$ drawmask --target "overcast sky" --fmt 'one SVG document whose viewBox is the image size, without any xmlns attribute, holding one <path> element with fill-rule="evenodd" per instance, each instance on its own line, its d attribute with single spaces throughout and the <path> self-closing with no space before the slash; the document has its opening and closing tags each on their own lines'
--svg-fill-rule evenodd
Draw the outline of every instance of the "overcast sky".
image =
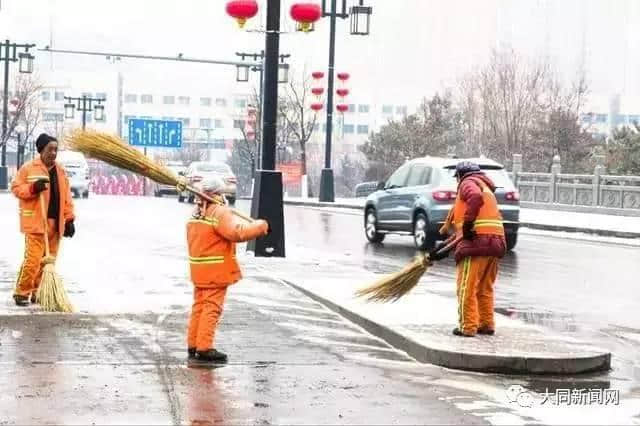
<svg viewBox="0 0 640 426">
<path fill-rule="evenodd" d="M 632 30 L 640 20 L 640 0 L 365 0 L 374 10 L 370 37 L 348 36 L 348 21 L 338 22 L 337 68 L 352 73 L 353 102 L 357 102 L 357 97 L 398 100 L 411 104 L 423 96 L 454 82 L 463 73 L 486 61 L 491 48 L 508 43 L 527 56 L 548 55 L 565 76 L 572 76 L 584 64 L 594 93 L 607 95 L 618 91 L 640 97 L 640 31 Z M 216 59 L 233 59 L 235 51 L 264 49 L 264 37 L 260 33 L 239 31 L 224 10 L 225 0 L 3 0 L 0 15 L 0 36 L 15 41 L 36 43 L 39 48 L 49 44 L 58 49 L 91 50 L 141 53 L 172 56 L 181 52 L 186 56 Z M 165 85 L 235 84 L 234 69 L 205 65 L 192 65 L 142 62 L 130 60 L 120 65 L 130 81 L 138 78 L 151 79 Z M 315 32 L 282 34 L 281 53 L 292 53 L 292 66 L 326 70 L 328 53 L 328 19 L 323 19 Z M 64 55 L 54 57 L 53 69 L 111 69 L 106 60 Z M 293 26 L 287 11 L 294 0 L 283 0 L 282 15 L 283 31 L 292 30 Z M 247 24 L 248 28 L 259 29 L 265 20 L 265 0 L 261 0 L 259 15 Z M 47 54 L 39 53 L 37 66 L 45 70 L 52 68 Z"/>
</svg>

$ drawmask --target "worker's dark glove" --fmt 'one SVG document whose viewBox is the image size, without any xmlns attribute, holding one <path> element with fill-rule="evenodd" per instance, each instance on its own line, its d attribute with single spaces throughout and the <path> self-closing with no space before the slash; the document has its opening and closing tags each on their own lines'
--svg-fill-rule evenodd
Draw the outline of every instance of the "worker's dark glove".
<svg viewBox="0 0 640 426">
<path fill-rule="evenodd" d="M 65 222 L 65 227 L 63 235 L 65 237 L 71 238 L 75 235 L 75 230 L 74 221 L 72 220 Z"/>
<path fill-rule="evenodd" d="M 462 228 L 463 234 L 463 239 L 469 240 L 473 240 L 476 236 L 476 233 L 474 229 L 474 223 L 471 221 L 465 221 Z"/>
<path fill-rule="evenodd" d="M 442 242 L 437 242 L 433 250 L 430 251 L 428 255 L 429 256 L 429 260 L 434 261 L 438 261 L 444 259 L 448 257 L 450 253 L 450 250 L 445 250 L 441 252 L 438 251 L 444 247 L 445 247 L 446 244 L 443 240 Z"/>
<path fill-rule="evenodd" d="M 38 194 L 46 189 L 46 186 L 48 182 L 46 179 L 40 179 L 33 183 L 33 192 L 34 194 Z"/>
</svg>

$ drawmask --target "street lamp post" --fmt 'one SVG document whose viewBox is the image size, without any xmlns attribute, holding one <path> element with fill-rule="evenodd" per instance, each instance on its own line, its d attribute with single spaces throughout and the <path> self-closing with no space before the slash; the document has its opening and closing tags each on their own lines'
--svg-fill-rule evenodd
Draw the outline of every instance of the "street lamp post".
<svg viewBox="0 0 640 426">
<path fill-rule="evenodd" d="M 73 119 L 75 108 L 82 113 L 82 129 L 86 129 L 86 113 L 93 110 L 95 113 L 95 121 L 104 121 L 104 106 L 101 102 L 105 102 L 105 99 L 99 98 L 94 98 L 84 95 L 81 97 L 69 97 L 65 96 L 64 98 L 67 102 L 65 105 L 65 118 Z M 94 101 L 98 104 L 93 105 Z"/>
<path fill-rule="evenodd" d="M 370 16 L 373 8 L 363 5 L 363 0 L 360 0 L 358 6 L 352 6 L 349 12 L 347 12 L 346 0 L 342 0 L 342 8 L 341 12 L 337 12 L 337 0 L 330 0 L 330 11 L 326 9 L 326 0 L 322 0 L 322 9 L 323 17 L 330 17 L 330 34 L 329 53 L 326 122 L 325 165 L 321 173 L 319 201 L 324 202 L 334 202 L 335 198 L 335 189 L 333 171 L 331 166 L 332 135 L 334 82 L 336 25 L 337 18 L 346 19 L 351 15 L 351 35 L 368 35 L 370 26 Z"/>
<path fill-rule="evenodd" d="M 251 213 L 253 217 L 264 218 L 269 222 L 271 231 L 266 237 L 251 241 L 248 246 L 258 257 L 285 256 L 283 198 L 283 189 L 282 174 L 275 170 L 276 135 L 278 104 L 279 39 L 280 33 L 280 0 L 269 0 L 267 4 L 265 46 L 265 51 L 263 65 L 263 83 L 264 87 L 262 111 L 262 142 L 261 169 L 257 171 L 252 200 Z"/>
<path fill-rule="evenodd" d="M 9 76 L 9 66 L 10 62 L 15 62 L 19 61 L 19 73 L 33 73 L 33 61 L 34 57 L 29 53 L 29 49 L 35 47 L 35 44 L 23 44 L 11 43 L 10 40 L 6 40 L 0 43 L 0 60 L 4 62 L 4 81 L 3 104 L 2 129 L 2 142 L 0 166 L 0 190 L 6 190 L 8 187 L 8 174 L 6 164 L 6 148 L 8 137 L 7 133 L 8 129 L 8 98 Z M 24 49 L 24 52 L 18 53 L 18 49 Z"/>
</svg>

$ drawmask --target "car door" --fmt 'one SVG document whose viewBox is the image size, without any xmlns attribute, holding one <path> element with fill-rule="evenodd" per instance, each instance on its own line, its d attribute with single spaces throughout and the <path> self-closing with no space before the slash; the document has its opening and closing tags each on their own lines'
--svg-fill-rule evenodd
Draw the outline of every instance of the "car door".
<svg viewBox="0 0 640 426">
<path fill-rule="evenodd" d="M 378 222 L 386 229 L 393 229 L 397 228 L 398 222 L 398 206 L 397 199 L 399 191 L 405 186 L 409 171 L 410 171 L 410 163 L 402 166 L 397 170 L 392 175 L 388 180 L 382 193 L 378 199 Z"/>
<path fill-rule="evenodd" d="M 411 166 L 406 183 L 405 187 L 401 188 L 397 191 L 397 196 L 396 201 L 397 207 L 396 211 L 397 219 L 397 225 L 404 231 L 411 232 L 413 223 L 413 212 L 416 200 L 425 190 L 429 182 L 431 172 L 431 168 L 425 164 L 416 163 Z"/>
</svg>

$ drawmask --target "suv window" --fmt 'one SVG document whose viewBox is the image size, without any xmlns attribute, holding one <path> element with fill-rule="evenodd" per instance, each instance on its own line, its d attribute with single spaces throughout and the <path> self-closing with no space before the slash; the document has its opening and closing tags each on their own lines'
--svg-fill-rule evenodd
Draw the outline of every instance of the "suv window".
<svg viewBox="0 0 640 426">
<path fill-rule="evenodd" d="M 430 183 L 431 168 L 425 165 L 421 164 L 412 165 L 407 182 L 407 186 L 415 186 L 426 185 Z"/>
<path fill-rule="evenodd" d="M 386 188 L 401 187 L 405 186 L 406 181 L 410 170 L 410 165 L 404 165 L 397 170 L 388 180 L 386 184 Z"/>
<path fill-rule="evenodd" d="M 510 190 L 514 188 L 514 186 L 507 172 L 504 168 L 492 168 L 494 167 L 487 168 L 480 165 L 481 169 L 494 183 L 499 188 L 503 188 L 506 190 Z M 454 172 L 454 168 L 445 168 L 442 173 L 441 184 L 447 184 L 450 186 L 456 186 L 457 184 L 455 177 L 453 176 Z"/>
</svg>

